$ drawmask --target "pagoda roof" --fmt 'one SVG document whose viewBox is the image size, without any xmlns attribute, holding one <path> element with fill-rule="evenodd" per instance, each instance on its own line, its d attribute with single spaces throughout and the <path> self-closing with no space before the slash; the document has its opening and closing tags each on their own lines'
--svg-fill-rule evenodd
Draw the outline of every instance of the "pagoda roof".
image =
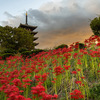
<svg viewBox="0 0 100 100">
<path fill-rule="evenodd" d="M 35 43 L 34 41 L 34 45 L 36 46 L 40 43 Z"/>
<path fill-rule="evenodd" d="M 34 41 L 38 39 L 38 37 L 34 37 Z"/>
<path fill-rule="evenodd" d="M 33 26 L 26 24 L 22 24 L 20 23 L 19 27 L 28 29 L 33 30 L 37 28 L 37 26 Z"/>
<path fill-rule="evenodd" d="M 31 34 L 35 34 L 34 35 L 38 33 L 39 32 L 36 32 L 32 31 Z"/>
</svg>

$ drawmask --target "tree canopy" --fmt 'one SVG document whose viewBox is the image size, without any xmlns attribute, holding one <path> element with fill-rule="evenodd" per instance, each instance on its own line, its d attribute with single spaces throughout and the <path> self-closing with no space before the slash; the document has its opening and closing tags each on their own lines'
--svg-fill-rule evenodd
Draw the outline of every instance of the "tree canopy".
<svg viewBox="0 0 100 100">
<path fill-rule="evenodd" d="M 14 28 L 9 26 L 5 26 L 5 27 L 0 26 L 0 41 L 1 47 L 3 47 L 7 49 L 11 49 L 18 50 L 21 48 L 28 48 L 26 49 L 30 50 L 34 49 L 34 42 L 33 44 L 34 35 L 31 34 L 31 32 L 25 29 L 21 28 L 15 28 L 17 27 Z"/>
<path fill-rule="evenodd" d="M 96 35 L 100 36 L 100 17 L 97 17 L 92 20 L 91 21 L 90 26 L 94 34 L 95 35 Z"/>
</svg>

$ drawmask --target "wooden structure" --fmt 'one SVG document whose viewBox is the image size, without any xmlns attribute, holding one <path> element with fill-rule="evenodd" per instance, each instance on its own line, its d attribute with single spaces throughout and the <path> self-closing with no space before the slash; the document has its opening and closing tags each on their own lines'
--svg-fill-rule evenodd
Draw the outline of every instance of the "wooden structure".
<svg viewBox="0 0 100 100">
<path fill-rule="evenodd" d="M 19 27 L 27 29 L 28 30 L 32 32 L 30 33 L 34 35 L 33 36 L 37 34 L 38 32 L 33 31 L 38 27 L 36 26 L 34 26 L 28 25 L 27 18 L 27 11 L 26 13 L 26 24 L 22 24 L 20 23 Z M 37 46 L 39 43 L 35 43 L 34 41 L 38 39 L 38 37 L 34 37 L 33 41 L 34 45 L 34 49 L 36 45 Z"/>
</svg>

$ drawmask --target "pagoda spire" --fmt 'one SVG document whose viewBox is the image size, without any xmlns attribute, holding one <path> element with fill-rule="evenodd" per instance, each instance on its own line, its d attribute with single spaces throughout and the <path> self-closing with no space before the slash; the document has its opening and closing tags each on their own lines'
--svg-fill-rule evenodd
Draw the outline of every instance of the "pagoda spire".
<svg viewBox="0 0 100 100">
<path fill-rule="evenodd" d="M 34 41 L 38 39 L 38 37 L 34 37 L 34 35 L 38 33 L 38 32 L 33 31 L 37 28 L 37 26 L 33 26 L 29 25 L 28 24 L 27 16 L 28 18 L 27 13 L 26 11 L 26 22 L 27 23 L 23 24 L 20 23 L 19 27 L 23 28 L 31 32 L 29 33 L 35 38 L 33 38 L 34 50 L 36 45 L 37 46 L 39 43 L 35 43 Z"/>
<path fill-rule="evenodd" d="M 26 14 L 26 25 L 28 25 L 27 20 L 27 11 Z"/>
</svg>

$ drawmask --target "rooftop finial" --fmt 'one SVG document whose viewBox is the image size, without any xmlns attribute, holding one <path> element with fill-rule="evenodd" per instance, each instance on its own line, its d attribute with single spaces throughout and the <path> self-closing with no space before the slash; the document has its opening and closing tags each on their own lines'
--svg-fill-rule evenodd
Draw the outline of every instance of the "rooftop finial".
<svg viewBox="0 0 100 100">
<path fill-rule="evenodd" d="M 27 21 L 27 11 L 26 14 L 26 24 L 28 24 Z"/>
</svg>

